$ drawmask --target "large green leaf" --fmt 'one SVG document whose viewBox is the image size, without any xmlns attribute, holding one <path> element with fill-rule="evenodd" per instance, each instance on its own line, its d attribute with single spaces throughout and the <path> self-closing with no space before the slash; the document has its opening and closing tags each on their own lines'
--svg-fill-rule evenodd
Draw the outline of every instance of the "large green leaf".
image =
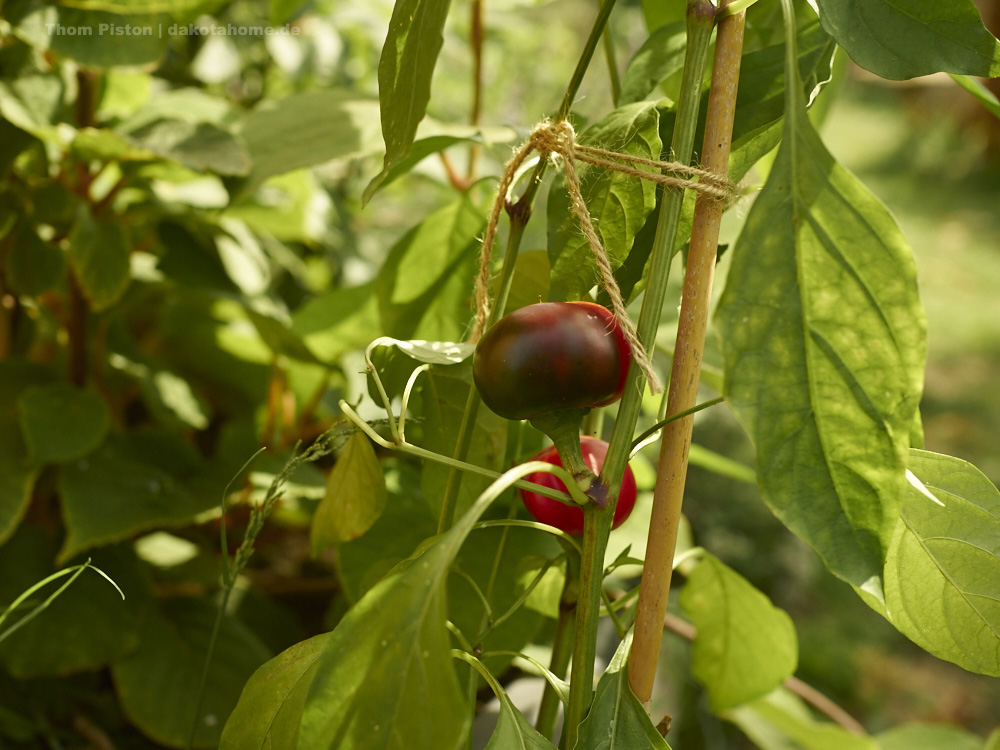
<svg viewBox="0 0 1000 750">
<path fill-rule="evenodd" d="M 29 387 L 22 392 L 18 400 L 21 425 L 32 460 L 38 463 L 50 463 L 70 461 L 83 457 L 102 443 L 111 425 L 110 413 L 104 399 L 95 391 L 80 389 L 65 382 Z"/>
<path fill-rule="evenodd" d="M 253 163 L 251 174 L 230 186 L 234 202 L 269 177 L 297 169 L 321 164 L 332 160 L 352 158 L 378 150 L 375 120 L 377 105 L 375 101 L 352 93 L 330 89 L 295 93 L 283 99 L 267 101 L 248 115 L 239 125 L 238 132 L 245 143 Z"/>
<path fill-rule="evenodd" d="M 101 668 L 138 646 L 140 622 L 152 605 L 152 585 L 129 545 L 95 550 L 92 556 L 93 563 L 112 578 L 126 596 L 124 600 L 108 581 L 93 572 L 85 571 L 43 611 L 29 623 L 6 638 L 0 646 L 0 659 L 11 675 L 20 678 L 59 675 Z M 41 529 L 25 524 L 15 536 L 0 548 L 0 570 L 4 571 L 4 593 L 13 593 L 25 589 L 52 573 L 53 546 Z M 46 590 L 41 593 L 47 596 L 52 591 Z"/>
<path fill-rule="evenodd" d="M 271 656 L 254 634 L 239 620 L 226 616 L 221 621 L 203 691 L 200 686 L 216 615 L 216 605 L 208 599 L 173 598 L 164 602 L 161 612 L 152 612 L 145 618 L 136 650 L 113 665 L 112 674 L 121 707 L 128 718 L 152 740 L 172 748 L 213 748 L 217 746 L 223 726 L 237 703 L 241 690 L 256 669 Z M 195 730 L 193 745 L 187 744 L 193 726 Z"/>
<path fill-rule="evenodd" d="M 603 750 L 669 750 L 669 745 L 659 733 L 642 705 L 632 692 L 628 682 L 627 663 L 632 641 L 631 630 L 618 648 L 608 668 L 599 680 L 588 716 L 580 724 L 577 748 L 599 748 Z"/>
<path fill-rule="evenodd" d="M 384 176 L 409 154 L 419 124 L 425 114 L 430 92 L 432 75 L 443 40 L 443 30 L 451 0 L 398 0 L 394 6 L 378 69 L 379 91 L 382 133 L 385 144 Z"/>
<path fill-rule="evenodd" d="M 857 64 L 885 78 L 900 80 L 942 71 L 988 77 L 1000 76 L 1000 42 L 985 29 L 973 0 L 818 0 L 821 21 Z"/>
<path fill-rule="evenodd" d="M 579 163 L 582 196 L 613 268 L 620 266 L 632 248 L 633 241 L 656 203 L 656 183 L 602 167 L 585 167 Z M 551 190 L 548 202 L 548 250 L 551 268 L 550 300 L 579 299 L 591 289 L 597 281 L 592 251 L 580 228 L 578 219 L 571 209 L 568 191 L 564 185 Z M 659 115 L 655 103 L 639 102 L 618 108 L 582 133 L 580 137 L 581 143 L 647 159 L 660 159 L 662 145 L 658 129 Z"/>
<path fill-rule="evenodd" d="M 751 703 L 726 712 L 723 717 L 733 722 L 762 750 L 878 750 L 878 745 L 874 739 L 866 735 L 857 735 L 836 724 L 817 720 L 803 702 L 788 690 L 781 688 Z"/>
<path fill-rule="evenodd" d="M 885 605 L 891 622 L 926 651 L 973 671 L 1000 677 L 1000 492 L 978 469 L 958 458 L 911 449 L 909 467 L 915 477 L 906 492 L 886 562 L 885 579 Z"/>
<path fill-rule="evenodd" d="M 756 444 L 758 483 L 764 500 L 787 526 L 809 543 L 835 574 L 879 597 L 882 562 L 903 494 L 905 462 L 922 385 L 926 320 L 917 295 L 916 270 L 907 244 L 887 209 L 829 155 L 809 122 L 798 78 L 794 37 L 787 42 L 786 79 L 797 83 L 789 88 L 782 143 L 768 181 L 751 210 L 738 243 L 717 316 L 726 369 L 726 397 Z"/>
<path fill-rule="evenodd" d="M 251 160 L 246 148 L 238 138 L 223 128 L 209 122 L 196 122 L 164 117 L 125 133 L 130 143 L 135 147 L 176 161 L 196 171 L 210 171 L 223 175 L 245 176 L 251 171 Z"/>
<path fill-rule="evenodd" d="M 422 339 L 440 341 L 458 341 L 464 337 L 471 314 L 469 307 L 470 283 L 478 256 L 478 238 L 485 224 L 485 218 L 468 197 L 463 197 L 435 212 L 407 233 L 393 246 L 376 280 L 381 326 L 386 334 L 401 339 Z"/>
<path fill-rule="evenodd" d="M 333 631 L 320 660 L 302 718 L 298 746 L 302 750 L 401 750 L 414 747 L 433 747 L 442 750 L 456 750 L 463 745 L 470 715 L 450 657 L 450 637 L 446 628 L 445 584 L 452 561 L 465 534 L 457 535 L 454 531 L 412 560 L 403 571 L 382 580 L 356 604 Z"/>
<path fill-rule="evenodd" d="M 60 556 L 61 561 L 90 547 L 126 539 L 136 532 L 162 526 L 176 526 L 190 521 L 195 515 L 218 504 L 226 480 L 209 477 L 195 457 L 187 453 L 188 447 L 164 436 L 133 433 L 128 436 L 112 436 L 98 449 L 86 457 L 62 467 L 58 483 L 67 533 Z"/>
<path fill-rule="evenodd" d="M 18 21 L 19 36 L 30 40 L 36 46 L 90 67 L 105 68 L 146 65 L 158 61 L 165 49 L 169 36 L 166 32 L 172 19 L 167 15 L 138 9 L 133 12 L 119 12 L 96 8 L 70 7 L 69 3 L 56 5 L 31 2 L 26 4 L 26 12 Z"/>
<path fill-rule="evenodd" d="M 316 556 L 329 546 L 360 537 L 367 532 L 382 513 L 386 502 L 385 482 L 380 464 L 369 439 L 358 431 L 352 434 L 329 476 L 325 495 L 316 510 L 312 521 L 310 537 L 312 552 Z"/>
<path fill-rule="evenodd" d="M 380 334 L 374 282 L 355 287 L 338 287 L 313 298 L 302 305 L 293 313 L 291 326 L 318 359 L 327 362 L 335 362 L 348 350 L 362 348 Z"/>
<path fill-rule="evenodd" d="M 718 712 L 756 699 L 771 692 L 795 671 L 797 663 L 797 639 L 793 623 L 785 612 L 773 606 L 766 596 L 738 574 L 713 556 L 705 554 L 691 573 L 681 595 L 680 604 L 698 631 L 693 644 L 692 673 L 707 689 L 712 710 Z"/>
<path fill-rule="evenodd" d="M 237 704 L 223 730 L 219 746 L 220 750 L 277 750 L 296 747 L 302 711 L 321 656 L 332 634 L 324 633 L 292 646 L 260 667 L 247 682 Z"/>
</svg>

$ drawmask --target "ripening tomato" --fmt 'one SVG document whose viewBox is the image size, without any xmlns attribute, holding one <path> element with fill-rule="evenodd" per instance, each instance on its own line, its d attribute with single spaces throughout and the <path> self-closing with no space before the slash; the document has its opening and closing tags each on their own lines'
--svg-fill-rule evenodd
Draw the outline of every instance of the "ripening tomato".
<svg viewBox="0 0 1000 750">
<path fill-rule="evenodd" d="M 553 526 L 573 536 L 583 534 L 584 514 L 582 507 L 569 505 L 529 490 L 521 489 L 520 494 L 525 507 L 537 521 Z M 629 517 L 635 505 L 637 494 L 636 482 L 630 467 L 626 465 L 611 528 L 617 528 Z M 583 435 L 580 439 L 580 446 L 584 461 L 596 475 L 601 471 L 608 448 L 608 442 Z M 525 476 L 527 480 L 555 490 L 566 492 L 566 485 L 553 474 L 545 472 L 537 472 Z M 550 446 L 533 456 L 531 460 L 542 461 L 559 466 L 563 465 L 554 446 Z"/>
<path fill-rule="evenodd" d="M 603 406 L 617 401 L 623 392 L 630 361 L 631 349 L 611 311 L 598 304 L 589 302 L 535 303 L 510 313 L 491 327 L 477 345 L 473 363 L 474 380 L 484 403 L 498 415 L 514 420 L 528 419 L 547 412 Z"/>
</svg>

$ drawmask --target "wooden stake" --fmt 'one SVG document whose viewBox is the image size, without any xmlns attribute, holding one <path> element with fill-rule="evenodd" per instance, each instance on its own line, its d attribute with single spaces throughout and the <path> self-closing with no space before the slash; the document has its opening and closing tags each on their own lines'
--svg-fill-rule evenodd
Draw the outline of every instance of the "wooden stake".
<svg viewBox="0 0 1000 750">
<path fill-rule="evenodd" d="M 645 564 L 643 570 L 629 671 L 630 688 L 648 710 L 655 676 L 667 605 L 693 426 L 693 415 L 666 424 L 663 430 Z M 700 194 L 696 204 L 667 403 L 667 415 L 676 414 L 695 406 L 709 313 L 721 218 L 725 204 Z M 725 17 L 719 22 L 701 166 L 721 176 L 727 174 L 744 31 L 745 12 Z"/>
</svg>

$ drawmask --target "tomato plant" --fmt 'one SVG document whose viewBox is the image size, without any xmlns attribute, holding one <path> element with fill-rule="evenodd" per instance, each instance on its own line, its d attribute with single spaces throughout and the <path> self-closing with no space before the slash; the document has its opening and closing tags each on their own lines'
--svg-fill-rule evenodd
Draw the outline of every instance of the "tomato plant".
<svg viewBox="0 0 1000 750">
<path fill-rule="evenodd" d="M 347 750 L 529 748 L 573 750 L 978 749 L 1000 747 L 1000 613 L 1000 466 L 989 439 L 1000 426 L 994 371 L 1000 359 L 997 163 L 1000 57 L 997 4 L 967 0 L 600 0 L 325 0 L 263 3 L 258 0 L 8 0 L 0 19 L 0 747 Z M 520 491 L 562 514 L 571 495 L 587 508 L 575 538 L 524 521 Z M 633 331 L 666 394 L 646 389 L 608 309 Z M 544 477 L 524 462 L 548 437 L 559 448 Z M 609 533 L 636 490 L 644 499 L 627 524 Z"/>
<path fill-rule="evenodd" d="M 582 535 L 584 527 L 584 513 L 581 507 L 568 504 L 523 488 L 519 491 L 521 499 L 529 513 L 538 521 L 555 527 L 573 536 Z M 620 488 L 612 522 L 612 529 L 617 528 L 629 518 L 636 503 L 637 491 L 634 475 L 630 467 L 626 467 Z M 605 441 L 589 436 L 582 436 L 579 441 L 584 461 L 596 475 L 600 473 L 609 446 Z M 563 492 L 567 491 L 564 483 L 552 474 L 545 472 L 536 472 L 525 476 L 526 480 Z M 544 462 L 560 466 L 564 465 L 554 445 L 535 454 L 530 460 Z"/>
</svg>

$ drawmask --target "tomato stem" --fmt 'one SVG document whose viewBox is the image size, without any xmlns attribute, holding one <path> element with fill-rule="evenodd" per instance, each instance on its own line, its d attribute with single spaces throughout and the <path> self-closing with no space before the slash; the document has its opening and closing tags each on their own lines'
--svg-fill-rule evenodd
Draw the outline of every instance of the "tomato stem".
<svg viewBox="0 0 1000 750">
<path fill-rule="evenodd" d="M 558 410 L 541 414 L 529 420 L 532 425 L 550 438 L 558 453 L 562 465 L 573 477 L 579 487 L 590 495 L 595 486 L 597 475 L 584 461 L 580 443 L 580 431 L 584 419 L 590 408 Z M 598 492 L 591 497 L 598 505 L 605 506 L 601 501 L 606 494 L 602 492 Z"/>
</svg>

